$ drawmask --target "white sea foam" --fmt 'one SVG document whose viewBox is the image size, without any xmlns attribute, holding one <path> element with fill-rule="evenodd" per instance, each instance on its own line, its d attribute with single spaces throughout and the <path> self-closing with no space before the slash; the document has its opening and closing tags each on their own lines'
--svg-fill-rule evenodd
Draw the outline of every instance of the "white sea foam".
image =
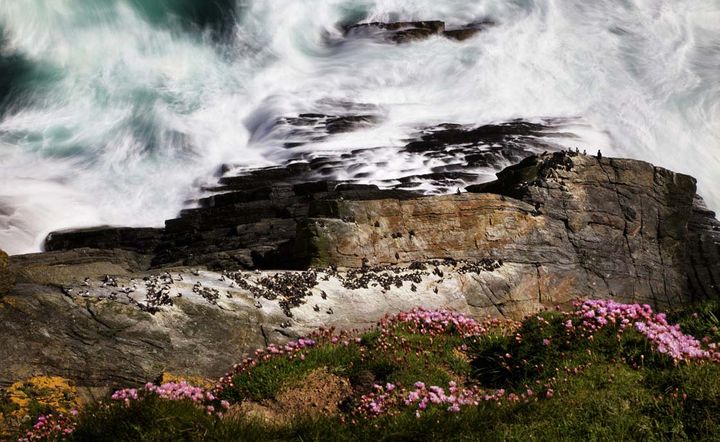
<svg viewBox="0 0 720 442">
<path fill-rule="evenodd" d="M 700 192 L 715 209 L 720 207 L 720 5 L 716 0 L 606 0 L 586 1 L 510 0 L 240 1 L 233 41 L 219 42 L 210 35 L 180 26 L 180 20 L 152 21 L 132 5 L 140 0 L 0 0 L 0 24 L 5 32 L 5 53 L 21 56 L 39 71 L 20 101 L 8 107 L 0 121 L 0 247 L 14 254 L 38 250 L 46 233 L 52 229 L 98 224 L 159 225 L 197 194 L 198 180 L 207 181 L 224 161 L 251 166 L 272 164 L 288 157 L 283 132 L 272 124 L 277 118 L 306 112 L 341 113 L 343 102 L 373 104 L 382 118 L 380 125 L 292 150 L 340 152 L 363 147 L 399 146 L 420 128 L 439 123 L 485 124 L 518 118 L 573 117 L 571 146 L 603 150 L 604 154 L 642 159 L 698 177 Z M 372 21 L 441 19 L 451 27 L 487 18 L 498 24 L 464 43 L 438 38 L 395 46 L 363 38 L 340 44 L 338 23 L 356 18 Z M 379 148 L 377 155 L 388 165 L 368 172 L 370 181 L 429 171 L 434 164 Z"/>
</svg>

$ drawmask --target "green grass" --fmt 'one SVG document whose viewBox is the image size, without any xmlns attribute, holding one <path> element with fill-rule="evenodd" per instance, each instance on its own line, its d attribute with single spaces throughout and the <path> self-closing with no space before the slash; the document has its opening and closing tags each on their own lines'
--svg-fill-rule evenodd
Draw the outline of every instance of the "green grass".
<svg viewBox="0 0 720 442">
<path fill-rule="evenodd" d="M 707 336 L 714 342 L 720 342 L 720 299 L 699 304 L 690 309 L 686 308 L 671 312 L 668 316 L 668 320 L 672 323 L 677 323 L 681 325 L 683 331 L 692 335 L 699 339 Z"/>
<path fill-rule="evenodd" d="M 481 337 L 464 338 L 452 332 L 434 337 L 413 333 L 401 325 L 383 334 L 376 330 L 361 334 L 359 343 L 351 338 L 346 346 L 321 340 L 317 347 L 303 351 L 304 359 L 273 358 L 233 377 L 233 384 L 221 395 L 232 402 L 273 400 L 283 389 L 301 386 L 304 376 L 320 367 L 349 380 L 357 392 L 341 408 L 344 424 L 338 416 L 303 417 L 287 423 L 272 424 L 241 415 L 234 418 L 215 418 L 189 402 L 170 402 L 151 397 L 125 405 L 96 406 L 81 413 L 74 441 L 166 441 L 189 440 L 244 441 L 283 440 L 308 441 L 426 441 L 449 440 L 485 441 L 630 440 L 720 440 L 720 363 L 676 364 L 653 350 L 642 335 L 630 328 L 619 337 L 611 327 L 595 333 L 591 339 L 566 330 L 562 313 L 550 312 L 525 320 L 519 329 L 510 333 L 500 327 Z M 490 389 L 502 388 L 521 395 L 530 388 L 543 398 L 514 402 L 485 402 L 457 413 L 446 412 L 445 407 L 432 407 L 418 418 L 414 408 L 400 407 L 393 414 L 371 419 L 359 418 L 352 412 L 366 383 L 392 383 L 409 387 L 418 380 L 430 385 L 446 386 L 449 380 Z M 697 307 L 698 315 L 690 311 L 672 313 L 669 318 L 680 323 L 685 331 L 713 337 L 718 315 L 718 304 L 712 303 Z M 543 396 L 551 388 L 553 397 Z"/>
<path fill-rule="evenodd" d="M 713 365 L 680 367 L 658 373 L 650 369 L 635 370 L 624 364 L 596 363 L 580 374 L 558 384 L 555 397 L 527 404 L 505 405 L 485 404 L 454 415 L 438 408 L 418 419 L 410 412 L 353 425 L 340 423 L 336 418 L 301 420 L 286 426 L 275 427 L 250 420 L 223 421 L 212 418 L 190 404 L 147 399 L 128 408 L 113 409 L 85 418 L 75 436 L 75 440 L 127 440 L 150 441 L 199 440 L 295 440 L 299 441 L 344 440 L 384 441 L 483 440 L 547 441 L 566 440 L 719 440 L 720 416 L 720 367 Z M 678 387 L 688 393 L 690 400 L 658 398 L 661 393 Z"/>
<path fill-rule="evenodd" d="M 221 398 L 238 401 L 247 399 L 257 401 L 274 398 L 277 392 L 284 387 L 290 387 L 294 384 L 301 381 L 304 376 L 315 369 L 327 366 L 335 374 L 342 376 L 347 376 L 353 373 L 360 360 L 359 346 L 355 345 L 347 346 L 337 346 L 326 344 L 309 351 L 304 361 L 297 359 L 291 360 L 284 358 L 278 358 L 259 365 L 251 371 L 237 375 L 233 378 L 234 388 L 226 390 Z"/>
</svg>

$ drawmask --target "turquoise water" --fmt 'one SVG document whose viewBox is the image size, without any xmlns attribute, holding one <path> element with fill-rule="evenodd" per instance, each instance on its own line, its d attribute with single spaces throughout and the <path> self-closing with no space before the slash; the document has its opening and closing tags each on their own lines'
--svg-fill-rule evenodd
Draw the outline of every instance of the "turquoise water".
<svg viewBox="0 0 720 442">
<path fill-rule="evenodd" d="M 331 113 L 349 102 L 374 105 L 384 119 L 381 125 L 302 148 L 316 151 L 399 145 L 419 127 L 444 122 L 479 124 L 518 118 L 569 117 L 582 122 L 571 129 L 579 136 L 573 145 L 602 148 L 604 153 L 647 160 L 698 177 L 701 193 L 715 209 L 720 207 L 720 3 L 716 0 L 609 0 L 585 1 L 517 0 L 251 1 L 219 0 L 0 0 L 0 247 L 12 253 L 36 252 L 50 230 L 99 224 L 160 225 L 187 204 L 225 161 L 246 166 L 271 165 L 288 156 L 282 145 L 285 134 L 272 125 L 276 118 L 306 112 Z M 333 45 L 341 39 L 340 24 L 358 21 L 440 19 L 455 27 L 490 17 L 498 25 L 462 44 L 440 38 L 394 47 L 365 39 Z M 375 173 L 378 178 L 426 168 L 421 162 L 397 160 Z"/>
</svg>

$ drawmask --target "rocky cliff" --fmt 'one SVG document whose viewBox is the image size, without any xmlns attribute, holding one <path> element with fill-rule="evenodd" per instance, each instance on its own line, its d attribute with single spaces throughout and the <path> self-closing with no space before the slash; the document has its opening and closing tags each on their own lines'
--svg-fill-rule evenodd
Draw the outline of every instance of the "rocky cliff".
<svg viewBox="0 0 720 442">
<path fill-rule="evenodd" d="M 610 296 L 629 302 L 641 302 L 665 307 L 720 294 L 717 284 L 720 269 L 717 258 L 720 226 L 712 213 L 704 209 L 695 193 L 695 179 L 638 161 L 612 159 L 576 154 L 558 154 L 531 157 L 499 173 L 497 181 L 468 187 L 470 194 L 401 200 L 354 201 L 328 200 L 314 203 L 304 227 L 305 248 L 313 265 L 359 266 L 364 262 L 372 264 L 402 264 L 430 259 L 495 259 L 515 268 L 517 282 L 533 293 L 540 304 L 564 302 L 577 296 L 599 298 Z"/>
<path fill-rule="evenodd" d="M 530 157 L 500 172 L 495 182 L 467 187 L 467 193 L 422 197 L 408 190 L 323 181 L 305 182 L 306 167 L 266 169 L 225 181 L 225 193 L 216 194 L 161 229 L 100 228 L 51 234 L 46 253 L 11 257 L 9 271 L 0 263 L 0 281 L 7 288 L 0 297 L 0 335 L 4 362 L 0 367 L 0 385 L 36 374 L 59 375 L 76 380 L 81 387 L 141 383 L 166 371 L 215 377 L 256 347 L 301 335 L 319 326 L 364 327 L 385 315 L 418 306 L 449 308 L 475 315 L 518 317 L 580 297 L 615 298 L 666 307 L 720 295 L 717 283 L 720 277 L 720 224 L 695 193 L 695 180 L 639 161 L 610 159 L 565 152 Z"/>
</svg>

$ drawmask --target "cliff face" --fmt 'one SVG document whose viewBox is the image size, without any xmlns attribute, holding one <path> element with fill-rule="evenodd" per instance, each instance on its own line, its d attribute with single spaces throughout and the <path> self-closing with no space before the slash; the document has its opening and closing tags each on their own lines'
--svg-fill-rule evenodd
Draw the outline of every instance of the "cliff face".
<svg viewBox="0 0 720 442">
<path fill-rule="evenodd" d="M 0 255 L 0 281 L 7 290 L 0 297 L 0 342 L 5 363 L 0 365 L 0 385 L 36 374 L 61 375 L 88 386 L 141 383 L 165 371 L 215 377 L 256 347 L 302 335 L 320 326 L 365 327 L 384 315 L 420 306 L 455 309 L 475 316 L 500 315 L 516 318 L 580 297 L 613 298 L 664 307 L 720 295 L 720 224 L 695 195 L 695 179 L 636 161 L 561 153 L 531 157 L 499 173 L 495 182 L 469 187 L 469 194 L 419 197 L 411 192 L 332 182 L 292 182 L 293 173 L 274 168 L 236 179 L 234 191 L 218 195 L 160 229 L 99 228 L 52 234 L 47 241 L 51 252 L 11 257 L 8 272 Z M 252 271 L 256 268 L 305 268 L 300 271 Z M 247 185 L 262 174 L 265 178 L 258 187 Z"/>
<path fill-rule="evenodd" d="M 314 203 L 303 230 L 303 249 L 314 265 L 360 266 L 364 260 L 371 264 L 398 264 L 440 258 L 473 259 L 492 258 L 517 267 L 519 284 L 531 288 L 540 304 L 564 302 L 575 297 L 613 297 L 626 301 L 645 302 L 660 306 L 669 306 L 690 301 L 697 297 L 717 296 L 718 223 L 710 212 L 701 209 L 693 178 L 665 170 L 640 161 L 607 159 L 562 153 L 530 158 L 500 173 L 497 181 L 468 188 L 470 194 L 402 200 L 356 201 L 334 200 Z"/>
</svg>

